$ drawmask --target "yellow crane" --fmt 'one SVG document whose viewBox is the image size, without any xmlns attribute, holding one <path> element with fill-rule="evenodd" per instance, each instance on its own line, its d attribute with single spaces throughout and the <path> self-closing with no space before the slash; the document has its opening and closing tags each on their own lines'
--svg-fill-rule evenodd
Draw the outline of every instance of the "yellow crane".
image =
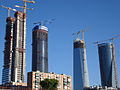
<svg viewBox="0 0 120 90">
<path fill-rule="evenodd" d="M 23 8 L 24 12 L 25 13 L 26 13 L 26 9 L 34 10 L 32 9 L 34 8 L 27 8 L 27 4 L 25 3 L 34 3 L 36 2 L 32 0 L 32 1 L 23 0 L 24 4 L 24 6 L 15 5 L 15 7 L 22 8 Z"/>
<path fill-rule="evenodd" d="M 16 9 L 12 9 L 12 8 L 1 5 L 0 7 L 7 9 L 8 9 L 8 17 L 10 17 L 10 10 L 14 11 L 18 11 Z"/>
</svg>

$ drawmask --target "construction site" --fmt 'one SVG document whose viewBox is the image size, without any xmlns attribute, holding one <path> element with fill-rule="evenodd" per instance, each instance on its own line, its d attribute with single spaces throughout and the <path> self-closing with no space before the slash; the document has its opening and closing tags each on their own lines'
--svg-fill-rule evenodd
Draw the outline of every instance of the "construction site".
<svg viewBox="0 0 120 90">
<path fill-rule="evenodd" d="M 33 1 L 28 1 L 24 0 L 23 3 L 24 1 L 24 6 L 22 7 L 17 5 L 14 7 L 23 8 L 23 12 L 17 11 L 16 9 L 12 9 L 12 8 L 1 5 L 1 7 L 7 9 L 8 11 L 8 16 L 6 20 L 7 23 L 6 26 L 5 46 L 4 51 L 4 64 L 3 68 L 4 66 L 2 73 L 3 71 L 2 78 L 2 83 L 17 82 L 24 82 L 26 70 L 25 71 L 26 67 L 26 9 L 29 9 L 26 5 L 27 1 L 29 3 L 36 3 Z M 11 18 L 10 13 L 11 9 L 13 11 L 15 11 L 14 17 L 12 17 Z"/>
<path fill-rule="evenodd" d="M 26 62 L 26 55 L 27 49 L 26 45 L 27 33 L 27 10 L 33 10 L 33 8 L 29 8 L 27 4 L 28 3 L 34 4 L 37 3 L 33 0 L 27 1 L 29 0 L 21 0 L 23 6 L 15 5 L 13 6 L 22 10 L 20 11 L 18 10 L 13 8 L 2 5 L 0 5 L 0 7 L 6 10 L 8 10 L 8 14 L 6 20 L 6 24 L 4 48 L 3 55 L 4 53 L 2 72 L 2 84 L 0 85 L 0 89 L 22 90 L 47 90 L 40 85 L 40 82 L 45 80 L 46 79 L 54 79 L 58 80 L 58 84 L 57 89 L 60 90 L 120 90 L 119 81 L 119 73 L 117 61 L 116 56 L 116 47 L 115 40 L 120 39 L 120 34 L 117 35 L 111 38 L 100 41 L 93 42 L 92 45 L 98 46 L 97 47 L 99 62 L 98 60 L 99 64 L 100 80 L 100 85 L 91 86 L 90 81 L 89 72 L 89 68 L 87 56 L 87 45 L 85 39 L 84 33 L 89 32 L 87 29 L 83 29 L 79 31 L 72 34 L 71 39 L 73 35 L 75 38 L 72 43 L 73 45 L 72 49 L 73 55 L 73 60 L 72 58 L 73 64 L 73 80 L 70 75 L 60 74 L 51 73 L 49 70 L 49 59 L 48 55 L 49 39 L 48 33 L 49 34 L 48 30 L 49 30 L 46 24 L 47 23 L 51 24 L 54 20 L 54 19 L 39 22 L 35 23 L 31 22 L 35 25 L 32 30 L 32 28 L 31 27 L 32 39 L 32 45 L 31 43 L 32 49 L 30 49 L 32 53 L 31 58 L 32 56 L 31 72 L 26 72 L 27 63 Z M 11 11 L 14 12 L 14 16 L 11 16 Z"/>
</svg>

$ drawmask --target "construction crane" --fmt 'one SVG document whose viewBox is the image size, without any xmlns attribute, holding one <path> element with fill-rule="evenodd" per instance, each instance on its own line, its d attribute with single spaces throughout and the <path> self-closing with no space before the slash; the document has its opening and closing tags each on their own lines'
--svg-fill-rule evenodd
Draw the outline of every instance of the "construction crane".
<svg viewBox="0 0 120 90">
<path fill-rule="evenodd" d="M 97 44 L 108 41 L 112 41 L 114 44 L 114 40 L 120 37 L 120 33 L 119 35 L 117 35 L 109 39 L 104 40 L 95 42 L 92 44 Z"/>
<path fill-rule="evenodd" d="M 71 35 L 77 35 L 78 38 L 80 38 L 79 34 L 80 36 L 80 31 L 74 33 Z"/>
<path fill-rule="evenodd" d="M 39 22 L 38 22 L 32 24 L 37 24 L 41 26 L 43 25 L 44 27 L 48 22 L 48 24 L 52 24 L 53 23 L 55 19 L 50 19 L 52 20 L 46 20 Z"/>
<path fill-rule="evenodd" d="M 118 87 L 118 78 L 117 67 L 116 62 L 115 51 L 114 40 L 119 38 L 120 37 L 120 33 L 119 35 L 117 35 L 109 39 L 108 39 L 101 41 L 99 41 L 93 43 L 98 45 L 100 43 L 108 41 L 111 41 L 113 45 L 111 46 L 112 50 L 112 59 L 113 67 L 114 71 L 113 69 L 115 75 L 115 79 L 116 87 Z"/>
<path fill-rule="evenodd" d="M 79 38 L 81 37 L 79 36 L 81 32 L 82 34 L 82 40 L 84 40 L 84 33 L 88 30 L 81 30 L 77 32 L 72 34 L 73 35 L 77 35 L 78 39 Z"/>
<path fill-rule="evenodd" d="M 117 67 L 115 54 L 115 48 L 114 43 L 111 48 L 112 48 L 112 65 L 113 63 L 112 67 L 113 71 L 115 76 L 114 75 L 115 79 L 116 88 L 120 87 L 119 86 L 118 83 L 119 85 L 118 80 L 118 76 Z"/>
<path fill-rule="evenodd" d="M 14 11 L 18 11 L 16 9 L 12 9 L 12 8 L 1 5 L 0 7 L 7 9 L 8 9 L 8 17 L 10 17 L 10 10 Z"/>
<path fill-rule="evenodd" d="M 23 8 L 24 10 L 24 7 L 23 7 L 16 5 L 14 6 L 18 8 Z M 33 10 L 33 8 L 25 8 L 26 9 Z"/>
<path fill-rule="evenodd" d="M 34 8 L 27 8 L 27 3 L 34 3 L 36 2 L 32 0 L 32 1 L 23 0 L 24 4 L 24 6 L 15 5 L 15 7 L 22 8 L 23 8 L 24 12 L 25 13 L 26 13 L 26 9 L 34 10 L 32 9 Z"/>
</svg>

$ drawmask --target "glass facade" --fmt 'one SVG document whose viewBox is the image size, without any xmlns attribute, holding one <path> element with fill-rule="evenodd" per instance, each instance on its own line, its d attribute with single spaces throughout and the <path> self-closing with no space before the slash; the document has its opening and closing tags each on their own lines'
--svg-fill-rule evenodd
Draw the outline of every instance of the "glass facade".
<svg viewBox="0 0 120 90">
<path fill-rule="evenodd" d="M 74 59 L 73 64 L 73 72 L 74 76 L 73 74 L 74 84 L 73 82 L 74 86 L 74 90 L 82 90 L 86 87 L 89 87 L 89 82 L 88 71 L 87 67 L 86 54 L 86 50 L 84 41 L 77 38 L 74 42 L 74 50 L 73 61 Z"/>
<path fill-rule="evenodd" d="M 14 18 L 10 17 L 9 16 L 6 20 L 7 24 L 6 25 L 6 30 L 5 41 L 4 56 L 4 62 L 2 74 L 2 83 L 7 83 L 11 81 L 11 76 L 12 62 L 12 53 L 13 39 L 13 30 L 14 22 Z"/>
<path fill-rule="evenodd" d="M 38 28 L 40 27 L 35 28 L 37 26 L 35 26 L 32 34 L 32 71 L 35 71 L 46 72 L 44 73 L 48 72 L 48 31 L 46 30 L 44 30 L 44 27 L 46 29 L 45 26 L 41 28 L 42 27 Z"/>
<path fill-rule="evenodd" d="M 115 54 L 114 45 L 111 43 L 101 43 L 103 44 L 98 44 L 98 50 L 99 56 L 100 68 L 101 78 L 101 82 L 102 86 L 114 87 L 118 87 L 117 73 L 116 66 Z"/>
</svg>

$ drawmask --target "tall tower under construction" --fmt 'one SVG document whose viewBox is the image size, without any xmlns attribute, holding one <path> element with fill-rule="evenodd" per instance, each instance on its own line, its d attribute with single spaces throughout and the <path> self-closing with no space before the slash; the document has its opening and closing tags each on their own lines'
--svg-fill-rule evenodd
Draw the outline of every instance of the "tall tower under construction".
<svg viewBox="0 0 120 90">
<path fill-rule="evenodd" d="M 13 68 L 12 73 L 12 81 L 17 82 L 24 82 L 25 73 L 26 57 L 26 21 L 25 23 L 26 18 L 26 14 L 17 11 L 14 16 L 15 16 L 15 20 L 16 18 L 14 27 L 13 40 L 13 59 L 12 57 L 13 62 L 12 65 L 13 63 L 12 68 Z"/>
<path fill-rule="evenodd" d="M 11 77 L 12 65 L 12 55 L 13 49 L 12 51 L 13 45 L 13 35 L 14 23 L 15 19 L 11 17 L 8 17 L 6 20 L 7 24 L 6 25 L 6 30 L 5 41 L 4 56 L 4 62 L 2 74 L 2 83 L 7 83 L 11 81 Z"/>
<path fill-rule="evenodd" d="M 26 51 L 26 26 L 25 17 L 26 17 L 24 13 L 20 12 L 17 11 L 15 14 L 15 18 L 7 18 L 6 32 L 6 36 L 5 38 L 6 42 L 5 42 L 4 59 L 4 65 L 2 77 L 2 81 L 3 83 L 14 82 L 24 82 L 25 71 Z"/>
<path fill-rule="evenodd" d="M 48 71 L 48 28 L 44 26 L 40 25 L 41 26 L 38 25 L 33 28 L 32 37 L 32 71 L 38 71 L 47 73 Z"/>
<path fill-rule="evenodd" d="M 101 43 L 103 44 L 98 44 L 99 59 L 100 65 L 101 80 L 102 87 L 103 86 L 114 87 L 118 87 L 118 82 L 117 69 L 116 62 L 115 53 L 114 44 L 112 43 Z"/>
<path fill-rule="evenodd" d="M 82 90 L 87 87 L 89 87 L 89 81 L 88 70 L 87 66 L 86 53 L 86 49 L 84 40 L 81 40 L 78 38 L 74 40 L 74 50 L 73 54 L 74 52 L 73 59 L 73 71 L 74 85 L 74 90 Z"/>
</svg>

